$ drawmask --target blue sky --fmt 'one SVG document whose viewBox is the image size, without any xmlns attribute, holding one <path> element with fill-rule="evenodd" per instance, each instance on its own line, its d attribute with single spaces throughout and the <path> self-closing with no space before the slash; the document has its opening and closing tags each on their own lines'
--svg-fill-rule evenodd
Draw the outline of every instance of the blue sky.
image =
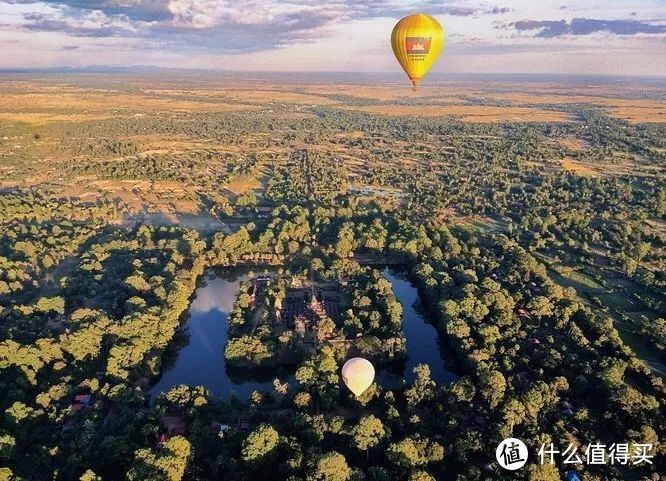
<svg viewBox="0 0 666 481">
<path fill-rule="evenodd" d="M 236 70 L 395 71 L 396 67 L 388 42 L 392 27 L 399 18 L 415 11 L 430 13 L 440 20 L 447 30 L 447 46 L 434 72 L 631 74 L 642 75 L 666 75 L 666 0 L 507 0 L 413 1 L 397 0 L 337 0 L 330 2 L 300 0 L 0 0 L 0 68 L 16 67 L 29 68 L 100 65 L 117 66 L 142 65 Z"/>
</svg>

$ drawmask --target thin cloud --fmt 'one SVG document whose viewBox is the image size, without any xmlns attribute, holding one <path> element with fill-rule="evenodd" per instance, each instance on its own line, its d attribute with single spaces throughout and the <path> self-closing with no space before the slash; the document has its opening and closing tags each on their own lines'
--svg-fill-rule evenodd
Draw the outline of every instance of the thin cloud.
<svg viewBox="0 0 666 481">
<path fill-rule="evenodd" d="M 60 7 L 49 13 L 29 13 L 24 15 L 24 28 L 31 31 L 47 31 L 68 33 L 73 36 L 96 37 L 121 36 L 130 36 L 138 34 L 142 26 L 123 15 L 116 15 L 110 16 L 99 10 L 84 11 L 74 10 L 68 7 Z"/>
<path fill-rule="evenodd" d="M 244 1 L 212 0 L 10 0 L 6 3 L 50 6 L 48 11 L 24 15 L 24 28 L 31 31 L 61 32 L 76 36 L 104 37 L 111 36 L 143 37 L 155 40 L 165 39 L 172 43 L 186 42 L 205 30 L 206 41 L 220 33 L 228 34 L 227 40 L 207 47 L 222 52 L 252 51 L 280 48 L 294 41 L 310 41 L 318 30 L 351 20 L 399 17 L 413 12 L 417 6 L 432 14 L 459 17 L 505 14 L 511 11 L 509 7 L 493 6 L 473 6 L 445 5 L 439 0 L 424 4 L 386 0 L 340 0 L 324 3 L 313 0 L 288 1 L 280 0 L 248 0 Z M 201 37 L 191 46 L 201 46 Z M 239 45 L 239 36 L 244 45 Z"/>
<path fill-rule="evenodd" d="M 661 25 L 632 20 L 604 20 L 581 18 L 575 18 L 568 22 L 564 20 L 555 21 L 523 20 L 512 23 L 508 25 L 520 32 L 529 31 L 536 31 L 535 37 L 552 38 L 567 35 L 587 35 L 599 32 L 604 32 L 619 35 L 654 34 L 662 34 L 666 33 L 666 25 Z"/>
<path fill-rule="evenodd" d="M 439 0 L 432 0 L 432 1 L 422 6 L 423 10 L 433 15 L 448 15 L 456 17 L 468 17 L 486 15 L 497 15 L 509 13 L 514 10 L 510 8 L 497 6 L 489 7 L 481 5 L 477 6 L 445 5 Z M 414 9 L 404 8 L 399 10 L 397 15 L 400 16 L 413 12 Z"/>
<path fill-rule="evenodd" d="M 514 10 L 508 7 L 493 7 L 492 9 L 486 10 L 485 9 L 484 13 L 492 15 L 504 14 L 512 12 Z"/>
<path fill-rule="evenodd" d="M 527 0 L 365 0 L 184 0 L 0 0 L 0 47 L 10 40 L 21 40 L 0 57 L 0 66 L 87 65 L 91 64 L 180 66 L 282 70 L 364 70 L 391 69 L 394 64 L 387 39 L 396 20 L 418 10 L 436 16 L 446 30 L 447 48 L 435 71 L 473 71 L 477 70 L 556 71 L 578 68 L 614 73 L 639 69 L 641 73 L 666 72 L 664 64 L 655 60 L 664 57 L 666 20 L 655 0 L 619 0 L 612 5 L 591 0 L 580 0 L 574 3 L 552 1 L 535 3 Z M 33 56 L 34 50 L 52 51 L 54 55 Z M 621 51 L 623 58 L 602 54 Z"/>
<path fill-rule="evenodd" d="M 358 2 L 344 1 L 332 2 L 322 5 L 317 2 L 285 2 L 277 0 L 234 2 L 211 0 L 136 0 L 132 2 L 113 0 L 85 0 L 36 2 L 29 0 L 12 0 L 16 3 L 36 5 L 38 11 L 24 14 L 21 28 L 34 32 L 59 32 L 78 37 L 135 37 L 192 49 L 213 50 L 219 52 L 248 52 L 281 48 L 293 42 L 308 42 L 315 38 L 320 31 L 328 26 L 347 21 L 357 16 L 364 18 L 376 14 L 381 2 Z"/>
<path fill-rule="evenodd" d="M 408 7 L 398 7 L 381 0 L 360 1 L 342 0 L 325 3 L 310 1 L 288 2 L 280 0 L 247 0 L 243 2 L 233 2 L 221 0 L 136 0 L 129 2 L 125 0 L 45 0 L 41 2 L 30 0 L 11 0 L 15 3 L 36 5 L 38 11 L 24 14 L 22 28 L 32 32 L 59 32 L 75 37 L 115 37 L 142 38 L 147 41 L 163 43 L 170 48 L 225 53 L 256 52 L 283 48 L 295 43 L 308 43 L 326 35 L 327 27 L 358 18 L 374 18 L 381 14 L 403 14 Z M 466 14 L 464 10 L 454 10 L 459 14 Z"/>
</svg>

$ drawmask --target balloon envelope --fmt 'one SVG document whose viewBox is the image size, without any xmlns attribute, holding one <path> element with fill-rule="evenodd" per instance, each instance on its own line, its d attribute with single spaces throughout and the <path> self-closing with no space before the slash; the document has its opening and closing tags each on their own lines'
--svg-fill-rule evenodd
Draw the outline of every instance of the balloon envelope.
<svg viewBox="0 0 666 481">
<path fill-rule="evenodd" d="M 342 367 L 342 377 L 345 384 L 357 397 L 360 395 L 374 382 L 375 372 L 373 365 L 367 360 L 363 358 L 357 357 L 348 360 Z"/>
<path fill-rule="evenodd" d="M 407 74 L 415 88 L 430 69 L 439 56 L 444 46 L 444 30 L 436 19 L 426 14 L 418 13 L 402 18 L 395 26 L 392 33 L 391 40 L 393 51 L 398 61 Z"/>
</svg>

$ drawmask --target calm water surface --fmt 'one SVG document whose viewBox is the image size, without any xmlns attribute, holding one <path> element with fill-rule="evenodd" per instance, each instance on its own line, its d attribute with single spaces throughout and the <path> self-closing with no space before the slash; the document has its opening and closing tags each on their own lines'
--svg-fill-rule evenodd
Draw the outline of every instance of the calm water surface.
<svg viewBox="0 0 666 481">
<path fill-rule="evenodd" d="M 240 398 L 247 398 L 253 390 L 273 390 L 272 380 L 277 377 L 284 380 L 285 376 L 276 375 L 274 371 L 263 375 L 235 369 L 226 366 L 223 354 L 228 337 L 228 314 L 232 309 L 242 281 L 248 278 L 246 274 L 240 275 L 215 276 L 207 280 L 207 284 L 197 289 L 195 297 L 189 308 L 189 317 L 185 326 L 189 336 L 189 343 L 178 351 L 176 362 L 165 371 L 159 380 L 150 390 L 151 396 L 156 396 L 179 384 L 186 384 L 194 386 L 201 385 L 207 388 L 216 396 L 228 398 L 233 392 Z"/>
<path fill-rule="evenodd" d="M 430 368 L 432 378 L 439 383 L 450 383 L 459 377 L 447 365 L 444 345 L 440 343 L 438 333 L 435 327 L 426 321 L 426 315 L 421 308 L 417 288 L 400 272 L 391 268 L 386 268 L 382 275 L 392 283 L 394 293 L 402 305 L 403 309 L 403 330 L 405 335 L 407 347 L 407 359 L 404 364 L 380 371 L 379 376 L 380 384 L 387 387 L 397 386 L 403 378 L 409 381 L 414 380 L 413 369 L 417 364 L 427 364 Z"/>
<path fill-rule="evenodd" d="M 273 390 L 272 380 L 277 377 L 294 385 L 294 376 L 288 372 L 276 373 L 274 369 L 264 374 L 234 369 L 226 366 L 223 355 L 224 347 L 228 338 L 228 328 L 227 319 L 239 290 L 240 283 L 248 278 L 245 274 L 235 274 L 226 273 L 208 279 L 207 284 L 197 289 L 196 296 L 190 306 L 185 328 L 189 335 L 189 343 L 179 350 L 174 364 L 166 369 L 160 379 L 149 391 L 153 398 L 179 384 L 202 385 L 211 391 L 215 396 L 228 398 L 233 393 L 244 400 L 255 390 Z M 394 292 L 403 307 L 403 329 L 406 337 L 408 357 L 406 361 L 380 370 L 378 374 L 378 382 L 385 387 L 392 388 L 398 386 L 403 378 L 409 381 L 413 379 L 413 367 L 421 362 L 429 365 L 433 379 L 440 383 L 450 382 L 458 378 L 446 365 L 436 329 L 428 323 L 418 306 L 418 293 L 416 287 L 398 272 L 388 268 L 382 274 L 392 283 Z"/>
</svg>

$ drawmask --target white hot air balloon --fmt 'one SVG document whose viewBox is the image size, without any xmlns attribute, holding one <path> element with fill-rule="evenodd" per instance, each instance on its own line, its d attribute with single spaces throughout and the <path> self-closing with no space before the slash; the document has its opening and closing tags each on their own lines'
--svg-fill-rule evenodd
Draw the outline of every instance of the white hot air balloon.
<svg viewBox="0 0 666 481">
<path fill-rule="evenodd" d="M 348 360 L 342 367 L 342 378 L 345 384 L 356 397 L 360 396 L 373 383 L 375 375 L 375 370 L 372 364 L 366 359 L 357 357 Z"/>
</svg>

